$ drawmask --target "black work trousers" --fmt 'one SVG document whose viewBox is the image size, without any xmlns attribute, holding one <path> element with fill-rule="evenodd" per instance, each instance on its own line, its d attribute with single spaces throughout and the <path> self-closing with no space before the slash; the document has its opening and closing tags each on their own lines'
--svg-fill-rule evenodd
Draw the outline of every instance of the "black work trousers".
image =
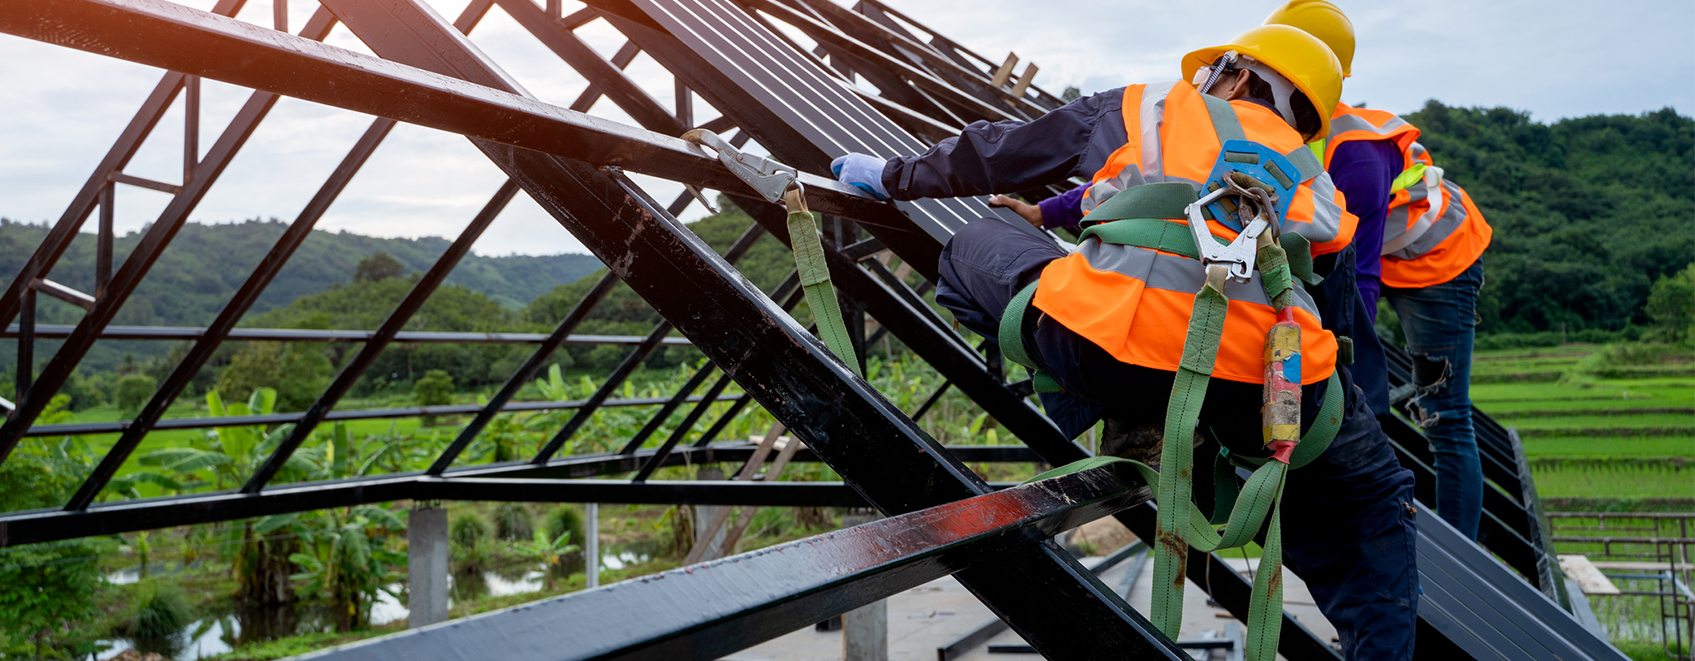
<svg viewBox="0 0 1695 661">
<path fill-rule="evenodd" d="M 1290 473 L 1282 502 L 1286 565 L 1307 584 L 1323 614 L 1335 625 L 1348 659 L 1411 659 L 1415 635 L 1418 594 L 1412 473 L 1400 466 L 1388 441 L 1345 368 L 1341 366 L 1341 393 L 1304 390 L 1309 397 L 1346 396 L 1346 418 L 1331 446 L 1319 459 Z M 1130 425 L 1162 425 L 1174 374 L 1119 362 L 1098 346 L 1045 317 L 1023 338 L 1026 350 L 1066 391 L 1043 397 L 1044 409 L 1072 438 L 1104 415 L 1128 420 Z M 952 312 L 961 325 L 992 339 L 1008 302 L 1052 260 L 1066 256 L 1060 248 L 996 219 L 983 219 L 967 225 L 950 240 L 941 254 L 937 301 Z M 1211 380 L 1200 424 L 1233 451 L 1259 455 L 1260 385 Z"/>
</svg>

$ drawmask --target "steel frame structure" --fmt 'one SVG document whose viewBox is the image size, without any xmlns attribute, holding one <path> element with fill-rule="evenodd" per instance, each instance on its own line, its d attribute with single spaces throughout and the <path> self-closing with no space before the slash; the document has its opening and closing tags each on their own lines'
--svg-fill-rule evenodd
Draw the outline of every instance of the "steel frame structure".
<svg viewBox="0 0 1695 661">
<path fill-rule="evenodd" d="M 559 0 L 475 0 L 451 23 L 417 0 L 325 0 L 296 36 L 279 8 L 268 27 L 235 19 L 245 0 L 221 0 L 208 12 L 157 0 L 29 0 L 0 5 L 0 31 L 168 70 L 0 300 L 0 335 L 18 342 L 17 398 L 0 430 L 0 463 L 25 437 L 117 432 L 119 440 L 62 510 L 0 513 L 0 546 L 407 498 L 589 502 L 874 506 L 892 518 L 799 547 L 755 554 L 746 567 L 669 574 L 612 598 L 605 590 L 551 603 L 538 617 L 711 597 L 719 572 L 765 586 L 701 620 L 682 613 L 622 639 L 602 638 L 545 658 L 714 658 L 936 576 L 952 574 L 1048 658 L 1177 657 L 1183 653 L 1047 537 L 1092 518 L 1115 515 L 1142 538 L 1153 538 L 1154 510 L 1130 478 L 1098 471 L 1000 492 L 965 466 L 966 461 L 1068 462 L 1088 456 L 1031 403 L 1029 382 L 1009 383 L 993 346 L 973 347 L 924 302 L 941 245 L 963 222 L 997 213 L 978 199 L 883 204 L 823 176 L 831 157 L 850 150 L 890 155 L 921 149 L 972 121 L 1030 120 L 1062 104 L 1023 73 L 971 51 L 876 0 L 843 7 L 824 0 L 594 0 L 568 14 Z M 237 324 L 398 121 L 463 134 L 509 178 L 375 332 L 236 328 Z M 377 116 L 211 324 L 204 329 L 112 326 L 116 313 L 281 95 Z M 286 439 L 239 491 L 96 504 L 99 494 L 149 431 L 233 424 L 231 419 L 163 420 L 164 411 L 224 341 L 353 342 L 360 346 L 318 400 L 303 412 L 241 418 L 241 424 L 296 424 Z M 770 293 L 751 288 L 732 265 L 764 232 L 788 243 L 782 208 L 767 203 L 708 153 L 677 137 L 696 126 L 750 141 L 800 170 L 808 205 L 826 216 L 825 253 L 854 330 L 867 315 L 880 324 L 875 336 L 892 332 L 947 379 L 939 391 L 910 415 L 895 408 L 786 314 L 801 298 L 794 275 Z M 550 334 L 461 334 L 402 330 L 489 225 L 522 190 L 610 268 Z M 335 407 L 382 351 L 395 343 L 522 343 L 536 348 L 486 405 L 338 411 Z M 326 420 L 473 413 L 473 419 L 426 471 L 329 482 L 270 485 L 281 464 Z M 192 340 L 192 348 L 133 421 L 37 426 L 36 418 L 97 340 Z M 1491 481 L 1482 542 L 1545 595 L 1563 600 L 1523 453 L 1505 429 L 1477 414 Z M 762 457 L 749 443 L 712 441 L 752 402 L 764 407 L 807 445 L 794 460 L 827 462 L 843 483 L 653 481 L 659 467 Z M 590 84 L 569 108 L 538 102 L 465 37 L 498 8 Z M 516 393 L 564 344 L 614 344 L 633 348 L 598 391 L 581 402 L 516 402 Z M 757 221 L 723 256 L 712 251 L 675 218 L 694 200 L 690 192 L 663 206 L 630 180 L 625 170 L 728 194 Z M 578 411 L 529 461 L 456 467 L 461 453 L 498 413 L 550 409 Z M 941 446 L 915 424 L 948 388 L 958 388 L 1026 444 L 1022 447 Z M 652 350 L 677 344 L 697 347 L 711 363 L 668 398 L 626 399 L 611 396 Z M 186 99 L 183 181 L 173 185 L 122 172 L 179 94 Z M 658 405 L 656 415 L 616 453 L 559 457 L 559 449 L 602 407 Z M 167 192 L 173 200 L 121 265 L 111 255 L 114 190 L 120 184 Z M 579 323 L 622 281 L 666 319 L 644 337 L 577 335 Z M 246 104 L 202 157 L 197 143 L 201 76 L 254 90 Z M 501 624 L 452 624 L 409 642 L 363 648 L 352 656 L 443 657 L 442 637 L 485 651 Z M 1245 620 L 1250 585 L 1216 556 L 1192 552 L 1188 575 L 1222 606 Z M 98 209 L 95 292 L 86 294 L 47 279 L 70 243 Z M 1338 659 L 1335 649 L 1285 614 L 1281 652 L 1289 659 Z M 623 72 L 644 52 L 675 76 L 671 109 Z M 1402 424 L 1390 433 L 1429 501 L 1430 456 L 1417 429 Z M 36 325 L 34 308 L 41 293 L 87 310 L 75 326 Z M 594 52 L 575 31 L 604 20 L 628 39 L 611 59 Z M 376 58 L 321 43 L 338 25 L 348 28 Z M 875 257 L 891 252 L 928 282 L 914 288 Z M 854 573 L 825 580 L 809 555 L 848 562 Z M 64 340 L 38 375 L 33 350 L 38 339 Z M 690 430 L 721 400 L 734 403 L 690 443 Z M 587 114 L 604 98 L 638 126 Z M 679 412 L 683 421 L 654 449 L 643 448 Z M 696 95 L 723 115 L 696 124 Z M 1409 379 L 1401 357 L 1393 386 Z M 733 381 L 747 394 L 723 395 Z M 1057 190 L 1020 191 L 1038 199 Z M 1066 604 L 1061 619 L 1047 601 Z"/>
</svg>

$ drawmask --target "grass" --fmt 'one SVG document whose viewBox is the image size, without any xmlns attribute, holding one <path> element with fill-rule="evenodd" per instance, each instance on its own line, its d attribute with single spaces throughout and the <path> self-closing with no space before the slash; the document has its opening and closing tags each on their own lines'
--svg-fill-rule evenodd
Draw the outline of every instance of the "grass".
<svg viewBox="0 0 1695 661">
<path fill-rule="evenodd" d="M 1695 507 L 1695 476 L 1689 467 L 1695 460 L 1695 380 L 1684 377 L 1694 356 L 1689 348 L 1660 345 L 1578 345 L 1480 352 L 1474 358 L 1473 402 L 1483 411 L 1519 431 L 1539 491 L 1551 509 L 1565 506 L 1665 510 Z"/>
<path fill-rule="evenodd" d="M 1527 457 L 1534 459 L 1548 457 L 1695 457 L 1695 438 L 1686 437 L 1650 436 L 1596 436 L 1588 437 L 1524 438 L 1523 443 Z"/>
<path fill-rule="evenodd" d="M 1695 463 L 1678 458 L 1656 459 L 1604 459 L 1536 460 L 1530 467 L 1540 493 L 1546 497 L 1673 498 L 1695 498 Z"/>
</svg>

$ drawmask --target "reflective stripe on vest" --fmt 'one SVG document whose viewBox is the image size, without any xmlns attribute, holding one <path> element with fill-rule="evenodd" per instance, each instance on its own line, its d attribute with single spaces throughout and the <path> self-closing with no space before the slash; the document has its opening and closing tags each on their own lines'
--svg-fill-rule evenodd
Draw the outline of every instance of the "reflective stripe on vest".
<svg viewBox="0 0 1695 661">
<path fill-rule="evenodd" d="M 1205 267 L 1194 259 L 1134 246 L 1107 244 L 1092 238 L 1081 243 L 1077 253 L 1050 263 L 1042 272 L 1033 305 L 1070 330 L 1078 333 L 1122 362 L 1174 372 L 1179 365 L 1196 294 L 1205 280 Z M 1275 322 L 1275 312 L 1256 271 L 1249 283 L 1227 282 L 1224 292 L 1230 303 L 1212 376 L 1236 382 L 1261 383 L 1264 378 L 1264 331 Z M 1321 326 L 1315 302 L 1299 287 L 1295 287 L 1295 318 L 1302 328 L 1302 383 L 1311 384 L 1328 378 L 1334 370 L 1337 345 L 1334 335 Z"/>
<path fill-rule="evenodd" d="M 1382 282 L 1390 287 L 1419 288 L 1447 282 L 1473 264 L 1490 242 L 1492 231 L 1461 188 L 1437 177 L 1424 178 L 1424 170 L 1435 165 L 1427 151 L 1417 140 L 1420 130 L 1390 112 L 1351 107 L 1341 103 L 1331 121 L 1331 134 L 1314 151 L 1321 153 L 1327 171 L 1338 147 L 1351 141 L 1378 140 L 1393 141 L 1403 157 L 1403 171 L 1392 188 L 1382 246 Z"/>
<path fill-rule="evenodd" d="M 1120 191 L 1150 183 L 1185 182 L 1199 190 L 1221 149 L 1218 133 L 1202 97 L 1189 82 L 1132 85 L 1125 89 L 1122 107 L 1126 141 L 1093 176 L 1080 205 L 1085 214 Z M 1311 242 L 1313 255 L 1333 253 L 1350 244 L 1357 221 L 1348 214 L 1328 174 L 1321 174 L 1298 188 L 1285 219 L 1283 231 L 1300 234 Z M 1271 110 L 1248 101 L 1229 102 L 1246 138 L 1284 154 L 1303 147 L 1299 134 Z M 1209 223 L 1216 235 L 1229 239 L 1235 234 L 1217 223 Z"/>
<path fill-rule="evenodd" d="M 1322 159 L 1327 169 L 1338 146 L 1354 141 L 1386 140 L 1395 142 L 1397 148 L 1403 155 L 1403 169 L 1412 168 L 1416 163 L 1409 153 L 1420 135 L 1420 130 L 1395 114 L 1384 111 L 1356 108 L 1340 103 L 1331 120 L 1331 131 L 1323 142 Z"/>
<path fill-rule="evenodd" d="M 1447 282 L 1465 271 L 1480 258 L 1492 239 L 1492 231 L 1466 190 L 1445 179 L 1441 181 L 1442 211 L 1430 227 L 1395 254 L 1385 253 L 1382 260 L 1381 282 L 1388 287 L 1410 289 L 1429 287 Z M 1385 232 L 1385 246 L 1389 247 L 1391 229 L 1407 227 L 1409 214 L 1428 211 L 1428 199 L 1411 202 L 1414 192 L 1425 192 L 1425 186 L 1421 183 L 1396 195 L 1395 201 L 1410 200 L 1389 208 Z"/>
</svg>

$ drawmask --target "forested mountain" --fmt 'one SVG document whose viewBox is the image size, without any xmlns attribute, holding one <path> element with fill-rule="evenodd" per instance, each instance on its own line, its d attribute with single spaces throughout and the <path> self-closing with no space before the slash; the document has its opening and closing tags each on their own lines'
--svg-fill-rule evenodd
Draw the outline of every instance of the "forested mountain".
<svg viewBox="0 0 1695 661">
<path fill-rule="evenodd" d="M 1686 268 L 1695 258 L 1695 122 L 1669 108 L 1637 116 L 1591 116 L 1542 124 L 1515 110 L 1451 108 L 1431 100 L 1422 110 L 1403 116 L 1423 131 L 1421 141 L 1450 178 L 1469 192 L 1494 230 L 1493 243 L 1484 256 L 1486 279 L 1479 305 L 1480 333 L 1606 329 L 1649 323 L 1643 310 L 1652 282 Z"/>
<path fill-rule="evenodd" d="M 221 224 L 186 223 L 115 320 L 115 324 L 203 326 L 210 322 L 288 226 L 274 220 Z M 341 232 L 313 231 L 254 305 L 252 314 L 282 306 L 302 296 L 326 290 L 334 284 L 350 282 L 358 262 L 380 251 L 398 259 L 408 273 L 426 271 L 451 243 L 437 236 L 414 239 L 386 239 Z M 472 254 L 463 259 L 446 281 L 484 294 L 508 308 L 517 309 L 560 284 L 571 282 L 600 267 L 599 261 L 587 255 L 485 257 Z M 0 287 L 10 283 L 49 229 L 45 226 L 0 219 Z M 95 237 L 80 233 L 49 276 L 54 280 L 85 291 L 93 291 Z M 42 323 L 70 323 L 80 316 L 80 311 L 56 304 L 43 306 Z M 141 239 L 138 232 L 116 237 L 113 250 L 118 264 Z"/>
<path fill-rule="evenodd" d="M 1611 330 L 1650 323 L 1643 309 L 1653 282 L 1695 262 L 1695 120 L 1668 109 L 1636 116 L 1594 116 L 1542 124 L 1513 109 L 1455 109 L 1433 101 L 1405 117 L 1424 131 L 1421 139 L 1450 179 L 1467 188 L 1496 232 L 1485 260 L 1487 278 L 1479 308 L 1481 334 L 1594 329 Z M 345 233 L 314 232 L 242 323 L 247 326 L 374 329 L 449 242 L 440 238 L 382 239 Z M 603 271 L 597 260 L 584 254 L 544 257 L 468 257 L 408 327 L 415 330 L 548 332 L 575 305 Z M 218 225 L 187 224 L 114 323 L 199 326 L 207 324 L 286 227 L 275 220 Z M 522 346 L 419 345 L 391 350 L 372 371 L 372 388 L 384 380 L 406 382 L 428 369 L 448 369 L 462 385 L 484 385 L 502 379 L 528 351 Z M 578 333 L 646 335 L 660 317 L 621 283 L 579 328 Z M 793 268 L 792 256 L 774 238 L 764 236 L 737 266 L 756 285 L 768 291 Z M 14 277 L 47 228 L 0 220 L 0 287 Z M 102 342 L 83 364 L 86 374 L 110 370 L 132 353 L 138 363 L 170 350 L 169 342 Z M 92 289 L 94 238 L 82 234 L 52 274 L 53 279 L 87 291 Z M 719 251 L 727 249 L 752 221 L 730 205 L 726 212 L 688 226 Z M 558 360 L 598 371 L 612 368 L 627 351 L 627 347 L 567 347 Z M 395 258 L 384 278 L 354 281 L 359 262 L 381 251 Z M 81 311 L 43 296 L 41 323 L 69 323 L 81 317 Z M 312 371 L 322 379 L 348 345 L 317 345 Z M 674 365 L 695 355 L 687 348 L 671 348 L 654 355 L 651 366 Z M 133 233 L 116 240 L 120 260 L 139 241 Z M 0 365 L 9 364 L 15 345 L 0 342 Z M 228 363 L 236 348 L 220 352 L 215 370 Z M 43 362 L 55 343 L 47 342 L 37 356 Z M 201 388 L 217 377 L 207 372 L 196 384 Z"/>
</svg>

